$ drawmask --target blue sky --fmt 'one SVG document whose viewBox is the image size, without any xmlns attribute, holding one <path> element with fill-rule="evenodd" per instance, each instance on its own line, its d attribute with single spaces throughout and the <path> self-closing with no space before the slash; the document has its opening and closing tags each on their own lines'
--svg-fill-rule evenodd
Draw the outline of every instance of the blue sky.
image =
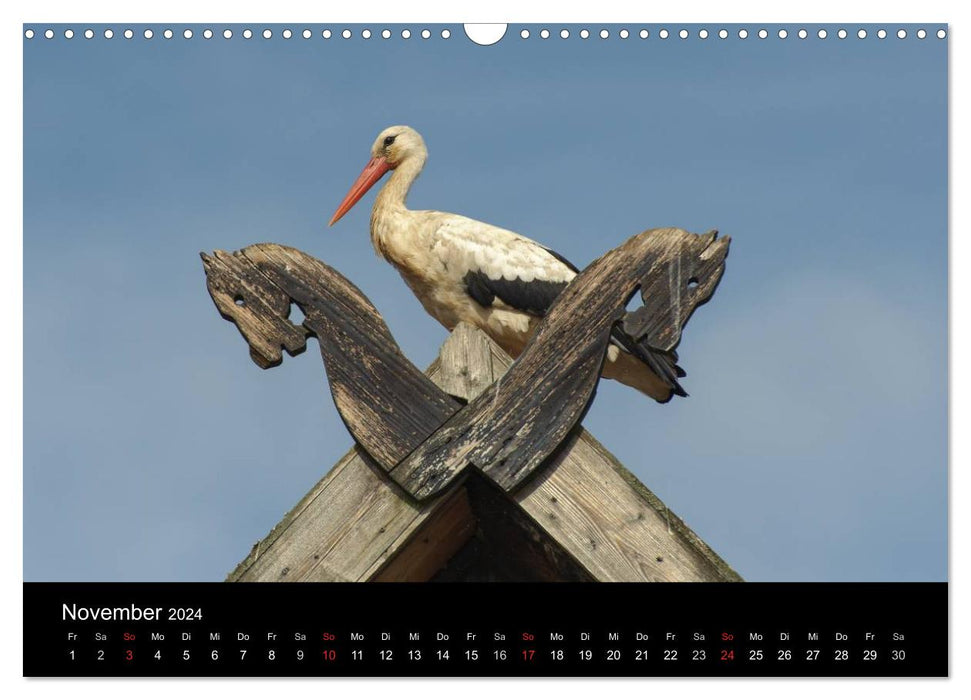
<svg viewBox="0 0 971 700">
<path fill-rule="evenodd" d="M 421 367 L 432 360 L 446 332 L 424 313 L 392 268 L 373 255 L 367 236 L 369 196 L 332 230 L 325 223 L 365 162 L 374 136 L 386 125 L 405 122 L 423 132 L 431 158 L 409 201 L 412 206 L 458 212 L 521 232 L 549 245 L 581 266 L 644 228 L 673 225 L 700 232 L 715 227 L 734 238 L 726 275 L 714 299 L 691 319 L 680 349 L 690 398 L 659 406 L 627 388 L 605 381 L 584 424 L 742 575 L 751 580 L 946 580 L 947 237 L 946 40 L 852 39 L 785 39 L 656 39 L 595 39 L 519 39 L 517 26 L 496 47 L 475 47 L 453 26 L 451 40 L 320 39 L 249 39 L 195 38 L 145 41 L 138 24 L 136 39 L 84 39 L 24 40 L 24 573 L 26 580 L 219 580 L 350 445 L 313 351 L 266 372 L 254 366 L 236 329 L 219 317 L 205 289 L 198 252 L 270 240 L 302 248 L 339 269 L 373 299 L 407 355 Z"/>
</svg>

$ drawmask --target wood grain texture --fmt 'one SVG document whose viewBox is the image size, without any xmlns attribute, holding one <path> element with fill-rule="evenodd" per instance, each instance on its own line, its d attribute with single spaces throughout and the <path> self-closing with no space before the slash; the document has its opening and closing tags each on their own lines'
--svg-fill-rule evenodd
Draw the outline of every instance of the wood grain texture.
<svg viewBox="0 0 971 700">
<path fill-rule="evenodd" d="M 440 499 L 434 499 L 421 508 L 398 492 L 382 471 L 374 465 L 362 449 L 354 447 L 334 467 L 251 551 L 229 576 L 228 581 L 302 581 L 367 580 L 367 571 L 383 563 L 396 539 L 420 525 L 422 518 L 434 512 Z"/>
<path fill-rule="evenodd" d="M 463 483 L 450 491 L 443 505 L 422 524 L 407 541 L 371 579 L 378 582 L 393 582 L 426 581 L 434 577 L 461 548 L 472 538 L 477 526 L 476 517 L 472 511 L 466 487 Z"/>
<path fill-rule="evenodd" d="M 467 472 L 462 484 L 476 523 L 475 533 L 434 577 L 433 581 L 502 581 L 591 582 L 596 580 L 570 553 L 534 521 L 532 517 L 493 482 L 477 471 Z"/>
<path fill-rule="evenodd" d="M 303 350 L 307 334 L 318 338 L 337 410 L 357 442 L 409 494 L 421 501 L 442 491 L 472 465 L 506 490 L 513 490 L 555 451 L 584 414 L 592 401 L 614 325 L 619 321 L 634 340 L 661 351 L 672 351 L 680 339 L 681 329 L 696 307 L 711 297 L 723 273 L 729 238 L 717 239 L 715 232 L 700 236 L 677 229 L 657 229 L 638 234 L 594 262 L 564 289 L 507 375 L 463 407 L 450 396 L 483 388 L 477 376 L 460 376 L 442 392 L 403 356 L 377 310 L 357 288 L 329 266 L 296 249 L 272 244 L 252 245 L 232 255 L 219 251 L 212 256 L 203 255 L 210 293 L 223 316 L 235 322 L 250 344 L 252 357 L 264 368 L 281 362 L 281 345 L 291 353 Z M 639 287 L 646 306 L 627 314 L 626 302 Z M 306 317 L 299 328 L 288 320 L 291 302 L 299 306 Z M 459 335 L 456 343 L 478 341 Z"/>
<path fill-rule="evenodd" d="M 560 450 L 536 472 L 536 476 L 511 496 L 546 535 L 562 547 L 597 581 L 743 581 L 741 577 L 651 491 L 643 484 L 585 429 L 578 427 L 567 439 Z M 473 360 L 479 366 L 491 364 L 498 378 L 513 362 L 492 340 L 481 333 L 490 355 Z"/>
<path fill-rule="evenodd" d="M 251 357 L 258 366 L 265 369 L 279 365 L 282 361 L 282 347 L 293 356 L 306 350 L 307 330 L 288 321 L 290 310 L 290 295 L 270 282 L 248 259 L 242 251 L 233 254 L 217 250 L 211 256 L 201 252 L 209 293 L 223 318 L 234 323 L 249 345 Z"/>
<path fill-rule="evenodd" d="M 420 535 L 424 526 L 451 500 L 453 490 L 419 504 L 400 489 L 361 447 L 355 445 L 250 552 L 228 576 L 227 581 L 364 581 L 376 579 L 387 564 Z M 430 380 L 452 388 L 463 399 L 472 398 L 461 387 L 474 391 L 487 377 L 490 384 L 493 376 L 492 362 L 497 350 L 485 336 L 475 339 L 476 330 L 465 326 L 462 331 L 449 337 L 442 349 L 442 354 L 426 371 Z M 482 378 L 470 384 L 466 380 L 469 376 Z M 444 365 L 442 357 L 450 358 Z"/>
<path fill-rule="evenodd" d="M 590 579 L 605 581 L 740 581 L 740 577 L 586 431 L 578 430 L 549 464 L 511 497 L 536 529 L 571 557 L 541 571 L 558 571 L 570 581 L 584 576 L 569 571 L 579 565 Z M 366 581 L 386 577 L 401 580 L 402 570 L 394 567 L 395 558 L 422 537 L 423 529 L 465 484 L 457 484 L 442 495 L 420 504 L 408 498 L 360 448 L 353 448 L 250 553 L 227 579 L 231 581 Z M 470 393 L 488 385 L 511 365 L 511 359 L 479 330 L 463 325 L 451 335 L 438 359 L 427 369 L 430 376 L 443 387 L 468 387 Z M 413 575 L 424 577 L 431 567 L 407 565 Z M 442 521 L 468 524 L 468 520 L 442 515 Z M 492 517 L 480 507 L 472 518 Z M 455 394 L 467 400 L 476 394 L 464 394 L 460 388 Z M 476 382 L 464 384 L 467 376 L 480 377 Z M 539 579 L 552 574 L 540 572 Z"/>
<path fill-rule="evenodd" d="M 542 525 L 547 534 L 558 542 L 599 581 L 737 581 L 741 578 L 650 491 L 636 480 L 586 430 L 577 433 L 547 467 L 513 496 L 520 506 Z"/>
<path fill-rule="evenodd" d="M 497 373 L 493 361 L 492 343 L 486 335 L 472 326 L 462 323 L 455 328 L 441 348 L 437 362 L 450 370 L 440 374 L 436 380 L 441 389 L 450 395 L 461 399 L 466 403 L 488 389 L 502 373 Z"/>
<path fill-rule="evenodd" d="M 719 238 L 716 229 L 702 235 L 692 234 L 679 229 L 657 229 L 646 233 L 651 235 L 637 242 L 642 246 L 647 244 L 651 246 L 650 254 L 644 258 L 647 263 L 639 272 L 642 307 L 622 316 L 622 329 L 636 340 L 660 351 L 674 350 L 680 341 L 681 333 L 694 311 L 712 297 L 722 277 L 730 244 L 730 237 Z"/>
<path fill-rule="evenodd" d="M 657 229 L 638 234 L 592 263 L 564 289 L 513 366 L 501 380 L 452 417 L 391 472 L 392 477 L 417 499 L 425 498 L 445 487 L 471 463 L 506 490 L 513 490 L 553 453 L 582 417 L 593 398 L 614 323 L 623 320 L 625 329 L 634 338 L 660 350 L 674 350 L 681 336 L 681 323 L 689 318 L 695 307 L 709 300 L 722 276 L 730 239 L 717 239 L 716 231 L 701 236 L 678 229 Z M 646 306 L 628 315 L 625 310 L 626 302 L 638 288 L 656 290 Z"/>
<path fill-rule="evenodd" d="M 255 244 L 232 254 L 221 251 L 203 257 L 210 293 L 222 316 L 235 323 L 249 344 L 255 362 L 266 369 L 282 362 L 281 345 L 292 354 L 305 348 L 306 335 L 317 337 L 334 401 L 349 431 L 377 464 L 389 471 L 462 406 L 438 388 L 402 354 L 381 316 L 362 292 L 328 265 L 296 249 L 274 244 Z M 291 301 L 299 306 L 305 317 L 299 327 L 288 320 Z"/>
<path fill-rule="evenodd" d="M 464 325 L 456 329 L 429 370 L 439 388 L 404 358 L 379 315 L 364 295 L 335 271 L 300 251 L 266 243 L 234 253 L 203 255 L 209 290 L 222 315 L 236 324 L 261 368 L 282 362 L 282 350 L 295 354 L 304 351 L 308 334 L 318 338 L 337 407 L 359 443 L 315 486 L 228 577 L 234 581 L 426 580 L 441 570 L 448 558 L 469 548 L 485 517 L 496 536 L 476 556 L 503 556 L 495 542 L 526 542 L 505 565 L 489 569 L 516 577 L 529 570 L 541 579 L 643 581 L 733 581 L 741 578 L 577 424 L 593 396 L 613 322 L 620 320 L 628 334 L 660 350 L 673 350 L 692 311 L 711 296 L 723 271 L 728 241 L 668 228 L 638 235 L 591 265 L 563 293 L 516 364 L 481 332 Z M 498 508 L 490 490 L 474 486 L 471 466 L 513 495 Z M 625 302 L 640 287 L 650 308 L 625 314 Z M 292 302 L 299 305 L 306 318 L 299 326 L 288 320 Z"/>
</svg>

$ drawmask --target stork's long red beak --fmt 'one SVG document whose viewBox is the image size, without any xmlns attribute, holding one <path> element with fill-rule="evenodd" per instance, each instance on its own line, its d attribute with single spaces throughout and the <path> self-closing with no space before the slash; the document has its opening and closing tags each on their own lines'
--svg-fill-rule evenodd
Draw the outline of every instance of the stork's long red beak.
<svg viewBox="0 0 971 700">
<path fill-rule="evenodd" d="M 379 156 L 371 159 L 352 186 L 329 222 L 330 227 L 344 216 L 363 196 L 391 167 L 384 157 Z"/>
</svg>

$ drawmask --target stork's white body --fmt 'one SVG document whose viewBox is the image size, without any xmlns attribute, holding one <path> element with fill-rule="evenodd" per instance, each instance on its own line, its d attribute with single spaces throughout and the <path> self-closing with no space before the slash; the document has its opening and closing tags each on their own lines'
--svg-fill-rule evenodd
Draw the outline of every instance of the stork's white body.
<svg viewBox="0 0 971 700">
<path fill-rule="evenodd" d="M 457 215 L 433 211 L 411 211 L 389 216 L 377 209 L 372 220 L 372 242 L 377 253 L 396 268 L 428 313 L 450 330 L 463 321 L 481 328 L 511 355 L 518 356 L 540 318 L 509 306 L 497 298 L 492 305 L 484 307 L 469 296 L 464 279 L 470 270 L 478 270 L 496 279 L 531 281 L 569 282 L 577 274 L 535 243 L 512 232 Z"/>
<path fill-rule="evenodd" d="M 428 313 L 450 330 L 463 321 L 479 327 L 514 358 L 520 354 L 542 317 L 542 313 L 530 312 L 527 305 L 514 306 L 496 296 L 487 304 L 480 303 L 469 291 L 469 274 L 496 283 L 521 281 L 520 290 L 536 285 L 569 283 L 576 275 L 575 270 L 545 247 L 519 234 L 459 215 L 427 210 L 408 210 L 405 203 L 408 191 L 424 165 L 426 153 L 421 137 L 409 127 L 391 127 L 383 132 L 375 143 L 371 168 L 376 159 L 397 157 L 397 161 L 385 168 L 394 171 L 378 195 L 372 210 L 370 225 L 371 240 L 377 253 L 395 267 Z M 672 388 L 637 358 L 611 345 L 603 373 L 605 377 L 617 379 L 660 401 L 669 400 Z M 338 220 L 384 171 L 360 187 L 367 168 L 333 219 Z M 400 140 L 401 154 L 392 154 L 383 142 L 392 131 Z"/>
</svg>

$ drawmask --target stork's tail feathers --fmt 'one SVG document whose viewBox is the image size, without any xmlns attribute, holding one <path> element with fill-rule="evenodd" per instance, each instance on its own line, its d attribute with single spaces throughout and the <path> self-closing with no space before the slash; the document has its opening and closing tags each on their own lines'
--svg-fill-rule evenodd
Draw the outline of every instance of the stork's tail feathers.
<svg viewBox="0 0 971 700">
<path fill-rule="evenodd" d="M 669 401 L 674 394 L 683 397 L 689 396 L 677 381 L 686 374 L 677 364 L 678 357 L 675 351 L 663 352 L 652 348 L 645 343 L 639 343 L 615 326 L 612 335 L 612 342 L 625 351 L 618 353 L 615 360 L 606 362 L 603 376 L 615 379 L 636 389 L 662 403 Z"/>
</svg>

